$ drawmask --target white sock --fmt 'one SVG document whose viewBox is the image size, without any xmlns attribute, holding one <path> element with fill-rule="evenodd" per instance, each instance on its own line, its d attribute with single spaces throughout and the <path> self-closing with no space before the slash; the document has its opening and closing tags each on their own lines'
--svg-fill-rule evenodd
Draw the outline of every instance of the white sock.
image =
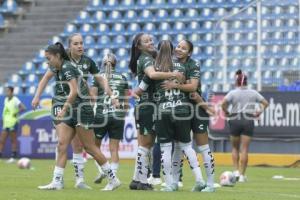
<svg viewBox="0 0 300 200">
<path fill-rule="evenodd" d="M 192 147 L 192 144 L 190 143 L 182 143 L 180 142 L 179 144 L 181 149 L 183 153 L 186 157 L 188 160 L 190 166 L 193 172 L 195 177 L 195 181 L 198 182 L 204 182 L 201 170 L 199 166 L 199 162 L 198 162 L 196 153 Z"/>
<path fill-rule="evenodd" d="M 174 149 L 172 159 L 172 171 L 173 179 L 174 183 L 178 183 L 180 178 L 181 165 L 182 153 L 181 149 L 178 142 L 175 142 L 174 145 Z"/>
<path fill-rule="evenodd" d="M 84 158 L 82 154 L 82 153 L 77 154 L 73 153 L 73 164 L 75 171 L 76 183 L 81 182 L 85 181 L 84 180 Z"/>
<path fill-rule="evenodd" d="M 104 163 L 106 164 L 101 165 L 102 170 L 106 176 L 107 176 L 109 181 L 112 181 L 116 179 L 115 173 L 111 170 L 111 166 L 110 166 L 109 162 Z"/>
<path fill-rule="evenodd" d="M 99 174 L 104 174 L 104 173 L 101 167 L 97 162 L 98 161 L 94 160 L 96 166 L 98 170 Z"/>
<path fill-rule="evenodd" d="M 144 147 L 140 146 L 138 147 L 137 156 L 137 168 L 138 178 L 141 183 L 148 183 L 147 181 L 147 177 L 149 166 L 149 149 L 148 149 Z"/>
<path fill-rule="evenodd" d="M 215 174 L 214 165 L 214 158 L 210 150 L 210 148 L 208 144 L 200 146 L 198 146 L 198 152 L 202 154 L 202 156 L 206 173 L 207 177 L 207 184 L 209 187 L 213 187 L 214 185 L 214 172 Z"/>
<path fill-rule="evenodd" d="M 56 166 L 55 166 L 53 174 L 53 178 L 52 182 L 60 183 L 64 183 L 63 182 L 64 168 L 63 168 Z"/>
<path fill-rule="evenodd" d="M 162 143 L 161 145 L 160 143 L 161 153 L 161 157 L 162 173 L 167 186 L 170 186 L 174 181 L 173 182 L 172 167 L 172 143 Z"/>
<path fill-rule="evenodd" d="M 116 175 L 119 167 L 119 163 L 112 162 L 111 165 L 111 169 Z"/>
</svg>

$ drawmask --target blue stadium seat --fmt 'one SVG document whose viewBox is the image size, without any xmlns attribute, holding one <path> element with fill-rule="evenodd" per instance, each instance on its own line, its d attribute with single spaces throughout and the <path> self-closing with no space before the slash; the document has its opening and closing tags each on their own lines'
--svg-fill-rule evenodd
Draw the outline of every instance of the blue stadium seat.
<svg viewBox="0 0 300 200">
<path fill-rule="evenodd" d="M 80 12 L 74 21 L 75 24 L 80 24 L 89 23 L 91 19 L 90 18 L 90 14 L 86 11 L 80 11 Z"/>
<path fill-rule="evenodd" d="M 33 60 L 34 63 L 40 63 L 44 61 L 45 59 L 45 50 L 44 49 L 40 49 L 42 50 L 38 50 L 40 51 L 38 52 Z"/>
<path fill-rule="evenodd" d="M 106 1 L 105 4 L 102 8 L 102 9 L 107 10 L 116 10 L 114 9 L 119 7 L 119 5 L 118 0 L 108 0 L 110 1 Z"/>
<path fill-rule="evenodd" d="M 68 37 L 68 36 L 77 32 L 77 27 L 73 24 L 68 23 L 65 27 L 63 33 L 60 34 L 60 36 L 64 37 Z"/>
<path fill-rule="evenodd" d="M 112 49 L 107 48 L 103 48 L 99 55 L 99 58 L 102 60 L 103 57 L 109 53 L 113 52 L 110 50 Z"/>
<path fill-rule="evenodd" d="M 121 35 L 116 35 L 118 36 L 115 36 L 112 43 L 111 48 L 116 48 L 125 47 L 125 46 L 127 43 L 125 36 Z"/>
<path fill-rule="evenodd" d="M 5 0 L 2 5 L 1 8 L 1 12 L 6 13 L 16 13 L 18 10 L 18 5 L 16 1 L 14 0 Z"/>
<path fill-rule="evenodd" d="M 30 95 L 34 95 L 36 91 L 37 87 L 35 86 L 29 86 L 26 90 L 25 88 L 26 94 Z M 47 85 L 46 88 L 48 87 Z"/>
<path fill-rule="evenodd" d="M 88 11 L 95 11 L 100 10 L 104 7 L 103 6 L 102 0 L 91 0 L 86 9 Z"/>
<path fill-rule="evenodd" d="M 140 22 L 145 22 L 154 21 L 153 19 L 153 15 L 151 11 L 146 9 L 147 10 L 142 10 L 142 11 L 139 16 L 137 20 Z"/>
<path fill-rule="evenodd" d="M 190 33 L 196 33 L 201 29 L 200 24 L 196 21 L 191 21 L 191 22 L 186 25 L 188 25 L 186 30 Z"/>
<path fill-rule="evenodd" d="M 5 95 L 5 87 L 1 85 L 0 88 L 0 95 Z"/>
<path fill-rule="evenodd" d="M 154 23 L 146 23 L 143 28 L 143 31 L 146 33 L 152 33 L 157 30 L 156 29 L 156 28 Z"/>
<path fill-rule="evenodd" d="M 92 35 L 94 32 L 93 26 L 90 24 L 83 24 L 81 27 L 79 32 L 84 36 L 88 35 Z"/>
<path fill-rule="evenodd" d="M 172 30 L 170 23 L 166 22 L 161 22 L 159 25 L 158 29 L 157 30 L 159 34 L 166 34 L 170 32 L 170 30 Z"/>
<path fill-rule="evenodd" d="M 150 7 L 153 9 L 159 9 L 164 7 L 168 4 L 165 3 L 167 3 L 166 0 L 152 0 L 152 3 Z"/>
<path fill-rule="evenodd" d="M 197 9 L 188 9 L 186 12 L 185 17 L 184 15 L 185 19 L 190 20 L 194 20 L 199 17 L 199 14 Z"/>
<path fill-rule="evenodd" d="M 168 34 L 164 34 L 160 36 L 160 41 L 163 40 L 168 40 L 172 41 L 172 37 Z"/>
<path fill-rule="evenodd" d="M 181 33 L 186 34 L 187 32 L 186 28 L 185 23 L 181 22 L 175 22 L 173 27 L 172 31 L 174 34 Z"/>
<path fill-rule="evenodd" d="M 138 9 L 148 9 L 150 5 L 150 0 L 141 0 L 137 1 L 137 4 L 136 5 Z"/>
<path fill-rule="evenodd" d="M 117 22 L 121 20 L 122 19 L 122 15 L 121 12 L 114 10 L 110 12 L 110 14 L 108 18 L 108 22 L 111 23 Z"/>
<path fill-rule="evenodd" d="M 201 17 L 209 20 L 212 20 L 212 16 L 213 14 L 212 9 L 207 8 L 204 8 L 203 10 L 202 8 Z"/>
<path fill-rule="evenodd" d="M 33 85 L 37 85 L 39 81 L 39 79 L 37 75 L 33 74 L 29 74 L 25 79 L 22 85 L 22 87 L 29 87 Z"/>
<path fill-rule="evenodd" d="M 183 34 L 179 34 L 175 35 L 175 39 L 174 37 L 175 41 L 173 41 L 177 44 L 178 43 L 184 39 L 186 39 L 185 35 Z M 195 48 L 194 51 L 195 53 Z"/>
<path fill-rule="evenodd" d="M 100 49 L 109 47 L 111 45 L 111 41 L 110 37 L 106 35 L 103 35 L 99 37 L 96 45 L 94 46 L 98 49 Z"/>
<path fill-rule="evenodd" d="M 171 12 L 170 19 L 171 21 L 175 21 L 182 20 L 184 15 L 183 14 L 181 9 L 175 9 Z"/>
<path fill-rule="evenodd" d="M 123 23 L 117 23 L 113 24 L 111 31 L 109 34 L 110 35 L 116 35 L 123 34 L 125 32 L 125 28 Z"/>
<path fill-rule="evenodd" d="M 120 60 L 118 66 L 117 66 L 120 72 L 121 71 L 122 72 L 123 71 L 124 72 L 128 71 L 128 64 L 126 60 Z M 119 59 L 118 57 L 117 59 Z"/>
<path fill-rule="evenodd" d="M 62 39 L 58 36 L 53 36 L 52 39 L 51 38 L 48 42 L 48 45 L 55 44 L 57 42 L 59 42 L 64 43 Z"/>
<path fill-rule="evenodd" d="M 126 34 L 130 35 L 140 32 L 141 30 L 140 24 L 136 23 L 130 23 L 128 27 L 127 26 Z"/>
<path fill-rule="evenodd" d="M 22 77 L 17 74 L 12 74 L 9 78 L 7 82 L 7 86 L 14 86 L 12 87 L 17 86 L 22 86 L 23 82 Z"/>
<path fill-rule="evenodd" d="M 168 18 L 168 14 L 167 10 L 163 9 L 158 9 L 160 10 L 157 10 L 155 17 L 157 21 L 163 21 L 167 19 Z"/>
<path fill-rule="evenodd" d="M 109 33 L 110 32 L 109 27 L 107 24 L 99 23 L 97 26 L 95 31 L 93 35 L 96 36 L 101 36 Z"/>
<path fill-rule="evenodd" d="M 86 51 L 86 55 L 94 60 L 96 60 L 96 59 L 98 55 L 97 50 L 93 48 L 91 48 Z"/>
<path fill-rule="evenodd" d="M 177 8 L 182 7 L 183 3 L 182 4 L 182 0 L 168 0 L 167 5 L 167 6 L 169 9 L 173 9 Z"/>
<path fill-rule="evenodd" d="M 131 23 L 137 19 L 138 18 L 137 13 L 136 11 L 132 10 L 128 10 L 125 14 L 123 20 L 121 21 L 126 22 L 131 22 Z"/>
<path fill-rule="evenodd" d="M 90 23 L 95 24 L 102 22 L 105 20 L 106 20 L 106 15 L 104 11 L 97 10 L 99 11 L 95 12 L 93 16 L 91 17 L 90 22 Z"/>
<path fill-rule="evenodd" d="M 196 33 L 192 33 L 194 34 L 190 34 L 188 38 L 194 45 L 197 45 L 198 43 L 201 39 L 200 35 Z"/>
<path fill-rule="evenodd" d="M 29 61 L 30 62 L 27 62 L 23 65 L 21 70 L 19 71 L 19 75 L 23 77 L 31 73 L 34 73 L 35 71 L 35 65 L 34 63 Z"/>
<path fill-rule="evenodd" d="M 36 69 L 35 74 L 40 75 L 44 75 L 48 69 L 49 66 L 47 62 L 45 61 L 41 63 L 38 65 L 37 71 Z"/>
<path fill-rule="evenodd" d="M 118 59 L 125 60 L 129 57 L 129 54 L 126 48 L 119 48 L 116 52 L 116 56 Z"/>
<path fill-rule="evenodd" d="M 95 40 L 96 39 L 92 36 L 90 35 L 86 35 L 88 36 L 85 36 L 83 40 L 84 46 L 86 48 L 94 48 L 96 43 Z"/>
<path fill-rule="evenodd" d="M 134 0 L 125 0 L 121 1 L 121 3 L 120 7 L 121 7 L 125 10 L 133 9 L 135 7 L 135 3 Z"/>
</svg>

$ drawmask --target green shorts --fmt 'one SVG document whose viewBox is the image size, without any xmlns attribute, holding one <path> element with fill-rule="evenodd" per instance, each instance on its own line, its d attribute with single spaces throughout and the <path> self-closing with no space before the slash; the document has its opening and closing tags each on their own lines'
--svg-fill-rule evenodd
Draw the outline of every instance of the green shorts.
<svg viewBox="0 0 300 200">
<path fill-rule="evenodd" d="M 138 129 L 140 130 L 140 134 L 143 135 L 154 134 L 154 123 L 155 119 L 154 112 L 154 108 L 150 106 L 146 107 L 144 107 L 140 109 L 137 106 L 135 109 L 135 114 L 137 130 Z M 140 110 L 137 110 L 138 109 Z"/>
<path fill-rule="evenodd" d="M 60 123 L 64 123 L 73 128 L 77 127 L 75 126 L 80 126 L 86 129 L 92 129 L 92 128 L 94 121 L 94 115 L 93 111 L 92 106 L 88 105 L 84 105 L 84 106 L 73 109 L 68 109 L 68 110 L 64 118 L 60 120 L 56 119 L 57 113 L 62 109 L 63 105 L 64 104 L 60 104 L 56 103 L 52 108 L 51 110 L 53 121 L 54 124 L 57 125 Z"/>
<path fill-rule="evenodd" d="M 191 121 L 191 127 L 194 135 L 195 134 L 202 134 L 207 133 L 207 132 L 209 125 L 209 116 L 207 112 L 202 108 L 199 106 L 194 106 L 194 115 L 192 120 Z"/>
<path fill-rule="evenodd" d="M 191 120 L 189 119 L 184 120 L 182 119 L 179 120 L 174 118 L 171 114 L 161 114 L 161 119 L 157 119 L 155 123 L 155 131 L 157 134 L 158 142 L 161 143 L 167 143 L 171 142 L 175 140 L 180 142 L 187 143 L 191 141 L 191 137 L 190 133 L 191 129 Z M 182 118 L 190 115 L 177 115 Z"/>
<path fill-rule="evenodd" d="M 122 140 L 123 139 L 123 135 L 124 129 L 125 120 L 122 120 L 116 119 L 113 117 L 107 117 L 103 116 L 101 117 L 96 117 L 94 126 L 95 126 L 94 130 L 96 138 L 101 140 L 106 136 L 104 135 L 108 134 L 109 138 L 118 140 Z"/>
</svg>

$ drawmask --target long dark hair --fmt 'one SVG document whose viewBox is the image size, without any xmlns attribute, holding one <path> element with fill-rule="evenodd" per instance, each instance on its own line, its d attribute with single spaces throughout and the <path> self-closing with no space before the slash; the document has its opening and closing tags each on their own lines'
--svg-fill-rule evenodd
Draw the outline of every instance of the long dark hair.
<svg viewBox="0 0 300 200">
<path fill-rule="evenodd" d="M 156 70 L 163 72 L 173 71 L 173 65 L 172 58 L 173 46 L 170 40 L 163 40 L 159 42 L 158 47 L 158 51 L 159 49 L 155 62 L 155 66 L 154 64 Z"/>
<path fill-rule="evenodd" d="M 236 71 L 236 84 L 238 87 L 242 86 L 246 86 L 247 84 L 247 76 L 243 73 L 241 69 L 240 69 Z"/>
<path fill-rule="evenodd" d="M 62 44 L 59 42 L 54 43 L 56 44 L 50 45 L 46 48 L 45 52 L 47 52 L 54 55 L 59 54 L 61 58 L 62 59 L 70 61 L 70 59 L 63 45 L 64 44 Z"/>
<path fill-rule="evenodd" d="M 131 71 L 134 75 L 136 75 L 137 69 L 137 61 L 140 55 L 141 55 L 141 51 L 138 47 L 139 43 L 140 45 L 141 37 L 145 34 L 143 33 L 138 33 L 134 38 L 132 42 L 131 51 L 130 59 L 129 63 L 129 67 Z"/>
</svg>

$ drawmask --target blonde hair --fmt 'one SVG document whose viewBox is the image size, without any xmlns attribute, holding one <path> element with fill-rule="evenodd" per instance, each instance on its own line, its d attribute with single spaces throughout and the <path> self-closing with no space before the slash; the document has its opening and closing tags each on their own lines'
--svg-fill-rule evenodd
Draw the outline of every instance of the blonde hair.
<svg viewBox="0 0 300 200">
<path fill-rule="evenodd" d="M 114 54 L 109 52 L 110 53 L 105 54 L 102 60 L 102 66 L 105 70 L 105 75 L 108 81 L 109 79 L 110 81 L 111 76 L 111 72 L 113 68 L 115 68 L 117 62 L 116 57 Z"/>
<path fill-rule="evenodd" d="M 163 72 L 166 72 L 173 71 L 173 66 L 172 57 L 173 47 L 172 43 L 168 40 L 163 40 L 159 43 L 158 48 L 159 50 L 156 58 L 154 66 L 156 70 Z"/>
</svg>

